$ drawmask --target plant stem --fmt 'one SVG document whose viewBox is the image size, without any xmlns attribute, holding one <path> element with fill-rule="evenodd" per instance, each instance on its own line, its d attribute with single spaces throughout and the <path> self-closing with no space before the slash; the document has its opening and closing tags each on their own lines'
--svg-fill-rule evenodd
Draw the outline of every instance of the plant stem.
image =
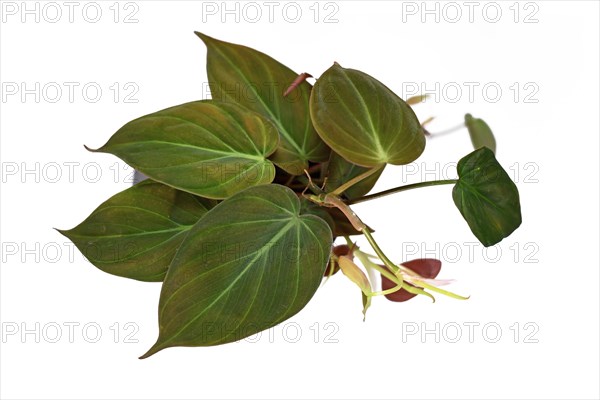
<svg viewBox="0 0 600 400">
<path fill-rule="evenodd" d="M 376 270 L 381 274 L 398 285 L 402 284 L 398 282 L 398 278 L 393 274 L 386 268 L 379 265 L 369 260 L 366 254 L 359 250 L 354 250 L 353 253 L 366 268 L 367 266 Z"/>
<path fill-rule="evenodd" d="M 330 193 L 336 195 L 341 195 L 345 191 L 354 185 L 358 183 L 372 175 L 380 170 L 386 164 L 382 164 L 381 166 L 374 167 L 359 175 L 346 182 Z"/>
<path fill-rule="evenodd" d="M 355 199 L 345 202 L 350 205 L 359 203 L 367 201 L 408 190 L 425 187 L 449 184 L 454 184 L 459 181 L 455 179 L 447 179 L 449 180 L 444 180 L 423 182 L 412 184 L 402 186 L 390 189 L 380 192 L 368 195 Z"/>
<path fill-rule="evenodd" d="M 378 245 L 372 236 L 370 231 L 366 226 L 362 231 L 371 246 L 377 255 L 384 264 L 385 266 L 389 268 L 392 273 L 399 279 L 399 284 L 402 284 L 403 279 L 402 278 L 399 267 L 392 262 L 383 252 Z"/>
<path fill-rule="evenodd" d="M 431 138 L 432 137 L 436 137 L 452 133 L 466 127 L 465 123 L 463 122 L 458 125 L 451 128 L 449 128 L 445 130 L 437 132 L 429 132 Z"/>
</svg>

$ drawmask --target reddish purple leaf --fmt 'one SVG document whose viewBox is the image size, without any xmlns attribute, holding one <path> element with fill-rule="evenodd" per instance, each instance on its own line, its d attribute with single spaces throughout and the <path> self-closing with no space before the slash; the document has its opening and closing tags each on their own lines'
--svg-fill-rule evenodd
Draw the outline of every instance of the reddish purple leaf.
<svg viewBox="0 0 600 400">
<path fill-rule="evenodd" d="M 422 259 L 417 259 L 409 261 L 402 263 L 403 266 L 410 269 L 425 278 L 430 279 L 435 279 L 439 273 L 441 269 L 441 261 L 436 259 L 428 258 Z"/>
<path fill-rule="evenodd" d="M 436 278 L 441 269 L 441 261 L 436 259 L 427 258 L 425 259 L 416 259 L 402 263 L 403 266 L 410 269 L 425 278 L 430 279 Z M 416 296 L 417 295 L 409 292 L 404 289 L 402 289 L 384 296 L 389 300 L 395 302 L 404 302 Z M 382 290 L 390 289 L 396 286 L 396 284 L 384 276 L 382 274 Z"/>
</svg>

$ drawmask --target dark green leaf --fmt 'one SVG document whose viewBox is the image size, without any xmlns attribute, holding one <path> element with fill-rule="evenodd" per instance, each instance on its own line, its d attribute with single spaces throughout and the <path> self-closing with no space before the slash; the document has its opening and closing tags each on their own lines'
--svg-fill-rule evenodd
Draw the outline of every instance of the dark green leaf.
<svg viewBox="0 0 600 400">
<path fill-rule="evenodd" d="M 347 161 L 336 153 L 332 151 L 328 167 L 328 175 L 325 187 L 325 192 L 331 192 L 350 180 L 366 172 L 371 168 L 362 167 Z M 377 172 L 347 189 L 343 194 L 348 199 L 354 199 L 365 195 L 372 189 L 381 175 L 384 168 L 380 168 Z"/>
<path fill-rule="evenodd" d="M 335 225 L 334 234 L 335 237 L 348 236 L 358 235 L 362 235 L 362 233 L 356 229 L 344 214 L 344 213 L 337 208 L 331 207 L 320 207 L 325 209 L 330 215 L 333 219 Z M 372 232 L 375 231 L 371 229 Z"/>
<path fill-rule="evenodd" d="M 207 63 L 208 76 L 213 99 L 238 103 L 271 119 L 278 128 L 281 139 L 277 151 L 269 158 L 279 167 L 294 175 L 300 175 L 308 166 L 308 161 L 319 162 L 328 160 L 329 150 L 317 134 L 310 121 L 308 102 L 312 86 L 305 81 L 298 85 L 288 96 L 284 97 L 283 93 L 298 75 L 290 69 L 267 55 L 247 47 L 217 40 L 201 33 L 195 32 L 206 44 L 208 50 Z"/>
<path fill-rule="evenodd" d="M 159 305 L 159 337 L 156 343 L 142 358 L 149 356 L 164 348 L 175 346 L 209 346 L 236 341 L 273 326 L 289 318 L 301 310 L 313 296 L 321 281 L 329 258 L 332 242 L 331 230 L 323 220 L 313 215 L 303 215 L 300 210 L 300 201 L 293 191 L 283 186 L 272 184 L 250 188 L 223 201 L 205 215 L 192 229 L 173 260 L 164 282 Z"/>
<path fill-rule="evenodd" d="M 469 134 L 474 148 L 478 149 L 482 147 L 487 147 L 495 153 L 496 151 L 496 142 L 493 134 L 486 122 L 481 119 L 477 118 L 473 118 L 471 114 L 465 114 L 465 123 L 468 129 Z"/>
<path fill-rule="evenodd" d="M 211 200 L 203 199 L 156 182 L 146 180 L 114 196 L 102 204 L 84 221 L 73 229 L 60 232 L 71 240 L 88 260 L 101 270 L 116 275 L 144 281 L 162 281 L 174 254 L 188 231 L 215 203 Z"/>
<path fill-rule="evenodd" d="M 387 163 L 398 165 L 410 163 L 420 156 L 425 146 L 425 138 L 422 127 L 412 109 L 401 99 L 379 81 L 360 71 L 342 68 L 337 62 L 319 78 L 312 91 L 310 101 L 310 110 L 313 123 L 321 138 L 336 152 L 348 161 L 361 166 L 372 167 Z"/>
<path fill-rule="evenodd" d="M 327 222 L 331 229 L 334 237 L 341 237 L 346 236 L 361 235 L 362 233 L 355 228 L 348 220 L 346 216 L 337 208 L 333 207 L 327 207 L 318 205 L 304 198 L 301 198 L 302 210 L 303 213 L 315 215 Z M 371 229 L 372 233 L 375 230 Z"/>
<path fill-rule="evenodd" d="M 324 220 L 329 226 L 332 232 L 335 233 L 335 223 L 332 216 L 328 211 L 328 207 L 323 207 L 310 201 L 304 197 L 300 197 L 301 207 L 301 214 L 307 214 L 314 215 Z"/>
<path fill-rule="evenodd" d="M 474 234 L 484 246 L 492 246 L 511 234 L 521 223 L 521 214 L 518 189 L 514 183 L 495 158 L 494 153 L 489 149 L 484 147 L 474 151 L 460 160 L 457 167 L 459 179 L 453 190 L 453 200 Z"/>
<path fill-rule="evenodd" d="M 275 174 L 274 165 L 266 158 L 276 149 L 278 141 L 277 129 L 269 120 L 259 114 L 234 104 L 211 101 L 197 101 L 173 107 L 139 118 L 128 123 L 115 133 L 105 145 L 96 151 L 114 154 L 152 179 L 181 190 L 209 198 L 222 199 L 248 187 L 271 182 Z"/>
</svg>

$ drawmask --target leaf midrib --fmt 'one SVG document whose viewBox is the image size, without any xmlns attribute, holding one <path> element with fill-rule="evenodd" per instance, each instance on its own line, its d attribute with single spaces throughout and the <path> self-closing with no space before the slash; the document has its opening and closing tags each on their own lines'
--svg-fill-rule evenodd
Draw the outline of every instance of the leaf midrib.
<svg viewBox="0 0 600 400">
<path fill-rule="evenodd" d="M 239 158 L 245 158 L 251 160 L 263 162 L 265 161 L 265 156 L 257 156 L 245 153 L 237 152 L 229 152 L 222 150 L 212 149 L 193 145 L 167 141 L 155 139 L 150 140 L 144 140 L 143 143 L 154 143 L 178 147 L 189 148 L 196 150 L 200 150 L 205 152 L 228 156 L 234 155 Z M 108 147 L 114 149 L 122 147 L 134 146 L 140 142 L 126 142 L 124 143 L 113 144 Z M 202 162 L 207 160 L 199 160 L 194 162 Z"/>
<path fill-rule="evenodd" d="M 246 264 L 246 266 L 238 275 L 210 304 L 206 306 L 202 312 L 196 315 L 187 323 L 183 327 L 173 334 L 167 339 L 162 342 L 163 346 L 175 338 L 209 310 L 213 307 L 215 303 L 219 301 L 225 294 L 229 292 L 234 285 L 253 267 L 257 259 L 258 259 L 265 253 L 259 250 L 254 253 L 256 253 L 255 257 Z M 276 242 L 290 230 L 294 226 L 298 224 L 293 218 L 275 237 L 271 239 L 268 243 Z M 171 295 L 162 308 L 160 315 L 161 318 L 167 305 L 183 287 L 202 276 L 204 274 L 200 274 L 194 279 L 188 281 L 186 285 L 182 285 Z M 176 315 L 171 319 L 176 319 L 178 315 L 188 310 L 187 309 Z M 262 245 L 261 250 L 265 247 Z"/>
<path fill-rule="evenodd" d="M 264 109 L 269 115 L 271 120 L 278 128 L 279 132 L 294 148 L 303 159 L 307 159 L 306 150 L 302 148 L 293 140 L 292 136 L 288 131 L 281 123 L 278 117 L 268 105 L 264 101 L 261 95 L 256 91 L 251 83 L 247 80 L 242 72 L 230 58 L 216 46 L 212 46 L 212 49 L 221 55 L 246 85 L 256 96 L 262 105 Z"/>
</svg>

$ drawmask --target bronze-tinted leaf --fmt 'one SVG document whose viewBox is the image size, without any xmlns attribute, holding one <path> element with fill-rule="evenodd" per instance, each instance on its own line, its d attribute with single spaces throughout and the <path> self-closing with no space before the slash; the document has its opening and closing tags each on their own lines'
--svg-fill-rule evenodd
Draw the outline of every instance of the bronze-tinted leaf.
<svg viewBox="0 0 600 400">
<path fill-rule="evenodd" d="M 162 281 L 175 253 L 188 231 L 216 202 L 212 200 L 204 199 L 151 180 L 145 180 L 126 190 L 115 195 L 103 203 L 87 218 L 83 222 L 73 229 L 59 232 L 68 237 L 91 263 L 103 271 L 119 276 L 145 281 Z"/>
<path fill-rule="evenodd" d="M 271 184 L 249 188 L 223 201 L 213 208 L 191 229 L 172 262 L 162 288 L 159 306 L 159 337 L 156 343 L 142 358 L 147 357 L 167 347 L 180 346 L 209 346 L 233 342 L 274 326 L 299 312 L 313 296 L 321 282 L 331 251 L 332 235 L 328 224 L 316 216 L 302 214 L 298 197 L 292 190 L 281 185 Z"/>
<path fill-rule="evenodd" d="M 248 187 L 271 182 L 275 174 L 274 165 L 266 158 L 277 149 L 278 139 L 277 129 L 266 117 L 235 104 L 219 102 L 209 100 L 187 103 L 144 116 L 129 122 L 116 132 L 105 145 L 96 151 L 114 154 L 152 179 L 181 190 L 208 198 L 222 199 Z"/>
<path fill-rule="evenodd" d="M 270 158 L 279 167 L 294 175 L 301 175 L 308 166 L 309 161 L 319 162 L 328 160 L 330 150 L 319 137 L 312 125 L 310 119 L 308 102 L 312 86 L 306 81 L 300 82 L 288 96 L 282 96 L 285 91 L 297 78 L 298 74 L 269 56 L 251 48 L 218 40 L 198 32 L 195 32 L 206 44 L 208 50 L 207 59 L 207 67 L 209 82 L 213 99 L 236 103 L 240 104 L 269 118 L 277 127 L 281 139 L 276 151 Z"/>
<path fill-rule="evenodd" d="M 312 91 L 310 101 L 310 111 L 313 124 L 321 137 L 333 150 L 351 163 L 366 167 L 374 167 L 386 163 L 398 165 L 407 164 L 417 159 L 425 149 L 425 138 L 422 127 L 410 106 L 378 80 L 358 70 L 342 68 L 337 62 L 320 76 Z"/>
</svg>

